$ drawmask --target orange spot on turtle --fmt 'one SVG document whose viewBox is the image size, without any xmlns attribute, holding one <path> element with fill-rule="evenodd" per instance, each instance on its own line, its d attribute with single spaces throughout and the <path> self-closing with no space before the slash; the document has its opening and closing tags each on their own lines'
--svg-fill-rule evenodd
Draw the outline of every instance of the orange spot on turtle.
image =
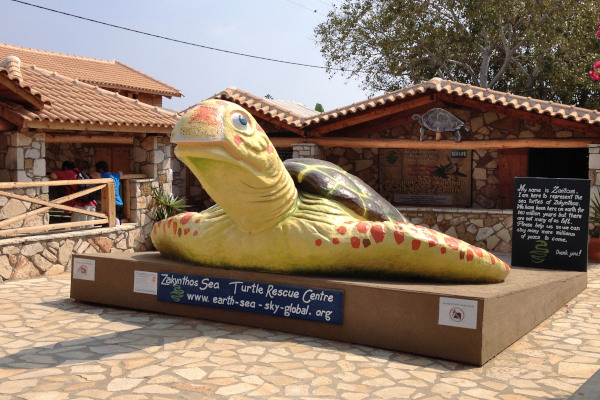
<svg viewBox="0 0 600 400">
<path fill-rule="evenodd" d="M 443 238 L 445 239 L 444 240 L 448 246 L 449 247 L 455 250 L 458 250 L 459 246 L 459 240 L 454 238 L 447 236 Z"/>
<path fill-rule="evenodd" d="M 343 226 L 341 226 L 337 228 L 337 232 L 341 234 L 342 235 L 343 235 L 347 232 L 347 228 Z"/>
<path fill-rule="evenodd" d="M 490 258 L 493 265 L 495 265 L 496 261 L 496 257 L 494 255 L 490 254 Z"/>
<path fill-rule="evenodd" d="M 474 257 L 474 254 L 472 250 L 471 249 L 467 249 L 467 255 L 466 260 L 468 261 L 472 261 Z"/>
<path fill-rule="evenodd" d="M 272 154 L 274 151 L 273 147 L 270 144 L 269 146 L 268 144 L 267 149 L 268 154 Z"/>
<path fill-rule="evenodd" d="M 234 140 L 235 144 L 238 146 L 240 146 L 243 141 L 242 137 L 239 135 L 235 135 Z"/>
<path fill-rule="evenodd" d="M 357 227 L 358 232 L 363 233 L 367 233 L 370 228 L 370 224 L 369 224 L 366 222 L 359 222 L 356 227 Z"/>
<path fill-rule="evenodd" d="M 433 247 L 439 244 L 438 238 L 434 236 L 434 235 L 426 233 L 422 234 L 428 239 L 429 243 L 429 247 Z"/>
<path fill-rule="evenodd" d="M 508 264 L 503 262 L 505 267 L 506 272 L 507 271 L 510 271 L 510 266 L 509 268 Z"/>
<path fill-rule="evenodd" d="M 333 244 L 339 244 L 340 242 L 339 238 L 333 238 L 332 241 Z"/>
<path fill-rule="evenodd" d="M 177 234 L 177 222 L 173 222 L 173 230 L 174 234 Z"/>
<path fill-rule="evenodd" d="M 368 239 L 363 239 L 363 246 L 366 248 L 370 246 L 371 245 L 371 241 Z"/>
<path fill-rule="evenodd" d="M 404 233 L 400 231 L 394 231 L 394 237 L 397 244 L 399 244 L 403 243 L 404 239 Z"/>
<path fill-rule="evenodd" d="M 440 254 L 444 254 L 446 253 L 446 249 L 445 247 L 441 247 L 440 252 L 442 253 Z"/>
<path fill-rule="evenodd" d="M 181 237 L 182 231 L 182 230 L 180 227 L 177 231 L 178 237 Z"/>
<path fill-rule="evenodd" d="M 412 249 L 414 250 L 418 250 L 420 248 L 421 242 L 420 240 L 414 239 L 413 238 L 412 245 Z"/>
<path fill-rule="evenodd" d="M 199 231 L 195 231 L 193 234 L 193 236 L 197 236 L 198 232 Z"/>
<path fill-rule="evenodd" d="M 192 121 L 201 120 L 205 121 L 214 125 L 217 121 L 220 122 L 220 113 L 218 109 L 214 107 L 208 106 L 200 106 L 196 108 L 196 109 L 193 115 L 190 120 Z"/>
<path fill-rule="evenodd" d="M 185 228 L 184 233 L 183 231 L 184 235 L 186 235 L 190 232 L 190 228 Z"/>
<path fill-rule="evenodd" d="M 373 226 L 371 230 L 371 234 L 373 237 L 375 241 L 375 243 L 379 243 L 383 241 L 385 237 L 385 227 L 386 226 L 377 224 Z"/>
<path fill-rule="evenodd" d="M 471 246 L 469 246 L 476 255 L 480 257 L 483 257 L 483 250 L 478 247 L 470 245 Z"/>
<path fill-rule="evenodd" d="M 321 239 L 317 239 L 315 242 L 316 247 L 317 246 L 321 246 L 322 245 L 322 241 Z"/>
<path fill-rule="evenodd" d="M 153 232 L 156 236 L 157 232 L 158 225 L 154 225 L 153 230 Z"/>
<path fill-rule="evenodd" d="M 166 232 L 167 226 L 166 222 L 164 225 L 163 223 L 163 232 Z"/>
<path fill-rule="evenodd" d="M 171 227 L 172 219 L 172 217 L 167 220 L 168 224 L 167 224 L 169 228 Z"/>
<path fill-rule="evenodd" d="M 193 222 L 198 223 L 201 221 L 201 218 L 198 218 Z"/>
<path fill-rule="evenodd" d="M 459 253 L 459 256 L 460 260 L 464 259 L 465 253 L 465 252 L 461 250 Z"/>
<path fill-rule="evenodd" d="M 193 216 L 193 213 L 186 213 L 181 217 L 180 222 L 183 226 L 184 225 L 188 223 Z"/>
<path fill-rule="evenodd" d="M 353 248 L 358 249 L 360 246 L 360 239 L 357 237 L 353 236 L 350 240 Z"/>
</svg>

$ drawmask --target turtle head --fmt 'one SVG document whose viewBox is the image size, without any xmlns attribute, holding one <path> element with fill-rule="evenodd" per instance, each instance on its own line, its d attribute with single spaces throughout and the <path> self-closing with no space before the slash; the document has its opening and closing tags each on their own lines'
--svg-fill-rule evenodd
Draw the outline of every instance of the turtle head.
<svg viewBox="0 0 600 400">
<path fill-rule="evenodd" d="M 201 183 L 206 192 L 235 220 L 242 230 L 250 232 L 260 230 L 277 222 L 291 213 L 297 197 L 297 192 L 291 179 L 267 135 L 247 110 L 233 103 L 221 100 L 210 99 L 202 102 L 182 116 L 176 125 L 171 135 L 171 141 L 176 144 L 175 155 L 184 162 Z"/>
<path fill-rule="evenodd" d="M 233 103 L 221 100 L 205 100 L 183 115 L 176 125 L 171 135 L 171 142 L 178 144 L 178 152 L 184 154 L 190 149 L 196 157 L 202 156 L 208 158 L 237 164 L 246 168 L 252 169 L 254 173 L 263 173 L 271 168 L 280 160 L 273 146 L 264 131 L 257 123 L 250 113 L 243 108 Z"/>
</svg>

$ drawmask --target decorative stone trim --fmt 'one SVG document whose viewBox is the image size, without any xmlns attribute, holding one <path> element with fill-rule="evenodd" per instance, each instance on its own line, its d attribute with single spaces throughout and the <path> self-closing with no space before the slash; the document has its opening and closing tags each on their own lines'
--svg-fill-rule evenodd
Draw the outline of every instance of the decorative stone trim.
<svg viewBox="0 0 600 400">
<path fill-rule="evenodd" d="M 410 207 L 397 207 L 412 223 L 433 229 L 487 250 L 500 253 L 510 253 L 512 248 L 512 236 L 513 214 L 512 210 L 482 210 L 478 209 L 438 208 L 423 209 Z"/>
<path fill-rule="evenodd" d="M 41 235 L 9 238 L 0 240 L 0 281 L 34 278 L 44 275 L 51 275 L 71 270 L 71 255 L 76 254 L 125 253 L 145 250 L 145 236 L 142 229 L 135 224 L 124 224 L 116 227 L 79 230 Z"/>
</svg>

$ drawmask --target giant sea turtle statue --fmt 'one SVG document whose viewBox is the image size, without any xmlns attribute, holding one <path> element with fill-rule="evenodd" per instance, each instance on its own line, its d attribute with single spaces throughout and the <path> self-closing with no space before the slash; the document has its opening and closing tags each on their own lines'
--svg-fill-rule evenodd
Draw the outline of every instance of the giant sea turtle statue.
<svg viewBox="0 0 600 400">
<path fill-rule="evenodd" d="M 413 119 L 421 122 L 420 135 L 419 139 L 422 141 L 425 133 L 428 129 L 436 132 L 436 140 L 439 140 L 439 134 L 442 132 L 453 132 L 454 138 L 457 142 L 461 140 L 461 133 L 465 136 L 468 132 L 464 125 L 465 123 L 449 112 L 441 108 L 435 108 L 428 111 L 422 115 L 416 114 L 412 116 Z"/>
<path fill-rule="evenodd" d="M 508 265 L 489 252 L 433 230 L 411 224 L 392 206 L 359 179 L 331 163 L 308 159 L 286 160 L 287 170 L 266 134 L 247 111 L 238 105 L 220 100 L 207 100 L 186 113 L 175 126 L 171 141 L 177 144 L 175 155 L 185 163 L 217 204 L 201 213 L 187 212 L 159 222 L 153 227 L 151 238 L 156 248 L 165 256 L 211 266 L 286 273 L 379 277 L 414 278 L 453 282 L 501 282 L 510 271 Z"/>
</svg>

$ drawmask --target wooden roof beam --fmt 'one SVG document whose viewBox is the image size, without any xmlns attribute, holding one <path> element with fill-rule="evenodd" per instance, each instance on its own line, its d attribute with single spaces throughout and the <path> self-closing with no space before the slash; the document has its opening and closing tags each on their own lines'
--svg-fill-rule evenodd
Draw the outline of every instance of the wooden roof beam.
<svg viewBox="0 0 600 400">
<path fill-rule="evenodd" d="M 86 123 L 62 122 L 51 122 L 46 120 L 42 121 L 36 120 L 25 121 L 23 125 L 24 128 L 32 129 L 38 129 L 45 132 L 50 130 L 53 131 L 94 131 L 105 132 L 138 133 L 157 133 L 170 134 L 173 128 L 171 127 L 143 126 L 119 125 L 101 125 Z"/>
<path fill-rule="evenodd" d="M 333 137 L 322 137 L 320 138 L 307 138 L 306 142 L 315 144 L 325 147 L 368 148 L 430 149 L 464 149 L 468 150 L 487 149 L 535 148 L 586 148 L 590 144 L 600 144 L 600 138 L 566 139 L 533 139 L 487 140 L 465 140 L 458 142 L 451 140 L 428 140 L 420 141 L 408 139 L 381 139 L 359 138 Z"/>
<path fill-rule="evenodd" d="M 57 134 L 59 135 L 46 134 L 45 139 L 46 144 L 57 143 L 71 143 L 94 144 L 122 144 L 133 145 L 133 137 L 116 136 L 98 135 L 91 135 L 87 136 L 79 135 L 69 135 Z"/>
<path fill-rule="evenodd" d="M 411 109 L 421 107 L 428 104 L 437 102 L 437 95 L 427 94 L 418 98 L 391 105 L 386 107 L 384 106 L 377 107 L 360 112 L 356 114 L 350 114 L 345 117 L 339 117 L 333 120 L 333 122 L 325 125 L 321 121 L 314 129 L 309 126 L 305 128 L 309 137 L 318 137 L 330 132 L 347 128 L 359 124 L 367 122 L 390 115 Z"/>
</svg>

